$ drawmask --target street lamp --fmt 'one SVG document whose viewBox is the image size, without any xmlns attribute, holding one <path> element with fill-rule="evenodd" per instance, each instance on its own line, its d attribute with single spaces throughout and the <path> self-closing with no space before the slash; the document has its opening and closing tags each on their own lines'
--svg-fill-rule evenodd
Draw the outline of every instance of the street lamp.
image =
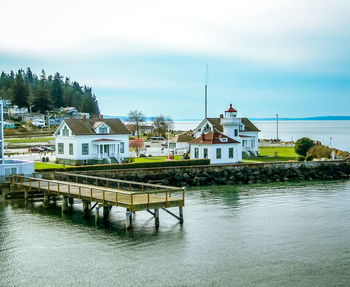
<svg viewBox="0 0 350 287">
<path fill-rule="evenodd" d="M 277 142 L 279 142 L 278 129 L 278 114 L 276 114 L 277 124 Z"/>
</svg>

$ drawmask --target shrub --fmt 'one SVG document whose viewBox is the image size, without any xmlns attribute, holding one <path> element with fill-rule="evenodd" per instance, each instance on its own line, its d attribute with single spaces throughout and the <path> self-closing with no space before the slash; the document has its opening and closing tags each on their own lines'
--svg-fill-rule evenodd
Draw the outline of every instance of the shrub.
<svg viewBox="0 0 350 287">
<path fill-rule="evenodd" d="M 305 156 L 301 155 L 300 156 L 299 155 L 297 159 L 299 162 L 304 161 L 305 161 Z"/>
<path fill-rule="evenodd" d="M 330 158 L 332 153 L 332 149 L 326 146 L 322 145 L 315 145 L 308 150 L 308 154 L 312 155 L 314 159 L 315 158 Z"/>
<path fill-rule="evenodd" d="M 141 157 L 146 157 L 146 155 L 142 153 L 138 156 Z"/>
<path fill-rule="evenodd" d="M 315 145 L 314 141 L 309 138 L 305 137 L 302 138 L 296 141 L 295 146 L 295 152 L 299 155 L 306 156 L 308 150 Z"/>
<path fill-rule="evenodd" d="M 313 155 L 311 154 L 307 154 L 305 158 L 306 161 L 313 161 Z"/>
</svg>

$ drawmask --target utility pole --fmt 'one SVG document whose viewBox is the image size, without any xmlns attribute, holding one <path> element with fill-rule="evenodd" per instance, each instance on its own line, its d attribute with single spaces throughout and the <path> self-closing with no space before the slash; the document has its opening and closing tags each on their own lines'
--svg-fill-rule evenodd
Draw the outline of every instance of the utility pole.
<svg viewBox="0 0 350 287">
<path fill-rule="evenodd" d="M 206 64 L 206 75 L 205 90 L 205 118 L 207 118 L 207 89 L 208 73 L 208 64 Z"/>
<path fill-rule="evenodd" d="M 279 142 L 278 129 L 278 114 L 276 114 L 277 122 L 277 142 Z"/>
</svg>

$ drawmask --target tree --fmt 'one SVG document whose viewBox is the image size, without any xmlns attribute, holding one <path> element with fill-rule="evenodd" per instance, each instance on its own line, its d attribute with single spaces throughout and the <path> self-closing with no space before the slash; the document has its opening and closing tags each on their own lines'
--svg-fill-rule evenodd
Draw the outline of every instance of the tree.
<svg viewBox="0 0 350 287">
<path fill-rule="evenodd" d="M 52 98 L 54 107 L 59 108 L 63 106 L 64 105 L 63 98 L 63 91 L 62 87 L 63 83 L 62 80 L 62 76 L 58 73 L 56 73 L 52 82 L 52 86 L 51 93 Z"/>
<path fill-rule="evenodd" d="M 33 110 L 35 112 L 39 111 L 44 114 L 45 113 L 49 110 L 50 110 L 51 103 L 49 99 L 49 91 L 42 85 L 36 89 L 34 93 Z"/>
<path fill-rule="evenodd" d="M 144 145 L 144 141 L 142 139 L 138 138 L 136 139 L 134 139 L 129 142 L 129 147 L 133 150 L 135 151 L 137 158 L 139 155 L 139 153 L 141 149 Z"/>
<path fill-rule="evenodd" d="M 131 123 L 133 128 L 132 129 L 133 133 L 135 130 L 137 133 L 138 139 L 139 137 L 141 128 L 141 124 L 145 122 L 145 115 L 140 111 L 135 110 L 129 112 L 127 121 Z"/>
<path fill-rule="evenodd" d="M 168 130 L 172 127 L 173 123 L 172 119 L 170 117 L 161 115 L 155 118 L 154 119 L 153 124 L 155 128 L 154 130 L 155 134 L 161 136 L 166 137 L 166 134 Z"/>
<path fill-rule="evenodd" d="M 303 137 L 296 141 L 295 146 L 295 152 L 299 155 L 306 156 L 307 152 L 311 147 L 315 145 L 314 141 L 309 138 L 305 137 Z"/>
<path fill-rule="evenodd" d="M 21 70 L 20 69 L 16 75 L 14 82 L 11 88 L 12 92 L 12 95 L 13 103 L 19 106 L 20 107 L 27 107 L 28 105 L 29 90 L 28 87 L 23 78 L 23 71 Z"/>
</svg>

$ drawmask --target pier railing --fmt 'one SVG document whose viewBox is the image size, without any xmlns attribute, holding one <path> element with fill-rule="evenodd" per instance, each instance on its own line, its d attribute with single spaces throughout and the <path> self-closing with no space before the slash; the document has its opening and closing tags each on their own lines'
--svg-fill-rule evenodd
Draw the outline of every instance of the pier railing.
<svg viewBox="0 0 350 287">
<path fill-rule="evenodd" d="M 106 186 L 98 186 L 99 180 L 105 180 L 105 178 L 101 178 L 93 177 L 95 181 L 96 185 L 94 185 L 87 183 L 71 182 L 69 177 L 65 177 L 66 181 L 58 180 L 53 180 L 22 176 L 23 175 L 12 175 L 10 179 L 11 188 L 18 188 L 22 190 L 26 189 L 29 193 L 40 192 L 50 194 L 62 195 L 107 204 L 129 208 L 132 211 L 142 206 L 147 207 L 141 209 L 149 209 L 155 204 L 164 204 L 164 207 L 168 207 L 176 200 L 179 207 L 179 201 L 181 202 L 180 206 L 184 206 L 185 200 L 185 188 L 179 188 L 155 185 L 144 183 L 139 183 L 110 179 L 106 179 L 117 184 L 125 183 L 135 185 L 140 185 L 141 189 L 137 190 L 125 190 L 117 189 L 107 183 Z M 176 198 L 172 197 L 172 193 L 182 192 L 182 198 Z M 77 176 L 82 178 L 91 176 L 77 175 L 73 174 L 77 182 Z M 144 186 L 153 187 L 152 189 L 141 188 Z M 70 173 L 68 176 L 72 176 Z"/>
</svg>

